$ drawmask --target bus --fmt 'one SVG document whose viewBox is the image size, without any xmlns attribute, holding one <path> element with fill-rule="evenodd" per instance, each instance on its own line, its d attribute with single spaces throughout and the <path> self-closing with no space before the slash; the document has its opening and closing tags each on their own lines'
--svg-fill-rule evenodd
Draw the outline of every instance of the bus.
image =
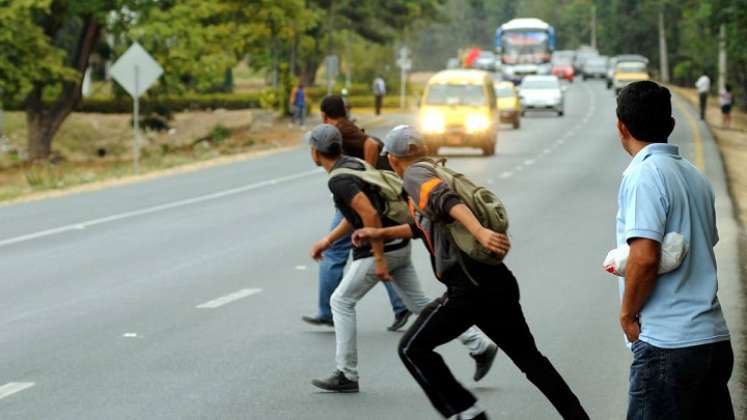
<svg viewBox="0 0 747 420">
<path fill-rule="evenodd" d="M 555 46 L 555 30 L 551 25 L 537 18 L 518 18 L 505 23 L 496 30 L 496 51 L 501 59 L 503 78 L 518 83 L 527 75 L 550 75 L 552 68 L 551 59 Z"/>
</svg>

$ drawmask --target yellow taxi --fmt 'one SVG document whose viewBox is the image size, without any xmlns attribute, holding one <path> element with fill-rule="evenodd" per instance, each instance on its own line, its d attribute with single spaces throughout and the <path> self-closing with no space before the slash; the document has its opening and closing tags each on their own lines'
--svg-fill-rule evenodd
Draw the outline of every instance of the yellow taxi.
<svg viewBox="0 0 747 420">
<path fill-rule="evenodd" d="M 647 65 L 646 61 L 638 60 L 632 60 L 628 61 L 622 60 L 616 63 L 613 75 L 613 84 L 616 96 L 626 85 L 638 81 L 649 80 L 650 76 L 647 69 Z"/>
<path fill-rule="evenodd" d="M 499 121 L 497 102 L 492 77 L 486 72 L 475 70 L 447 70 L 438 73 L 431 77 L 426 86 L 420 104 L 418 126 L 431 152 L 437 154 L 440 147 L 480 147 L 485 155 L 494 155 Z"/>
<path fill-rule="evenodd" d="M 511 123 L 514 129 L 519 129 L 520 127 L 521 104 L 517 89 L 511 81 L 499 81 L 494 83 L 494 86 L 497 98 L 497 105 L 499 112 L 501 123 Z"/>
</svg>

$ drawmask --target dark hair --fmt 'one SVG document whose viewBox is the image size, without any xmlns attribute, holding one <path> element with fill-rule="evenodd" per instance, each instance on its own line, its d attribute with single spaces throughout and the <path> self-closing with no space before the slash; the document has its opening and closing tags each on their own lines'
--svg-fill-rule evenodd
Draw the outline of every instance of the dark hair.
<svg viewBox="0 0 747 420">
<path fill-rule="evenodd" d="M 617 116 L 635 139 L 651 143 L 666 143 L 674 127 L 674 121 L 672 117 L 671 100 L 671 95 L 668 89 L 650 81 L 638 81 L 630 84 L 623 88 L 617 98 Z"/>
<path fill-rule="evenodd" d="M 324 98 L 321 103 L 321 110 L 327 117 L 335 119 L 347 116 L 347 114 L 344 101 L 342 97 L 338 95 L 329 95 Z"/>
<path fill-rule="evenodd" d="M 326 152 L 319 151 L 317 148 L 318 153 L 323 157 L 331 160 L 339 158 L 342 154 L 342 150 L 341 145 L 340 145 L 336 143 L 330 146 L 331 150 L 330 150 Z"/>
</svg>

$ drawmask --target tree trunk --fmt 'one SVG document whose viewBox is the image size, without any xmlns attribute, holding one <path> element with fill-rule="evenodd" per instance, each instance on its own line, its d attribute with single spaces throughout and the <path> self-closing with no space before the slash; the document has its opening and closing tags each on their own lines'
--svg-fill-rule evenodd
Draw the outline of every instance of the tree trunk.
<svg viewBox="0 0 747 420">
<path fill-rule="evenodd" d="M 663 5 L 659 8 L 658 19 L 659 48 L 660 61 L 660 74 L 661 80 L 665 83 L 669 83 L 670 79 L 669 75 L 668 52 L 665 26 Z"/>
<path fill-rule="evenodd" d="M 93 16 L 85 17 L 83 27 L 74 50 L 74 54 L 70 62 L 71 67 L 78 71 L 79 75 L 75 80 L 69 80 L 61 82 L 62 89 L 57 97 L 51 102 L 44 102 L 44 90 L 47 83 L 43 81 L 35 83 L 31 92 L 26 99 L 26 113 L 28 128 L 28 146 L 29 160 L 38 161 L 48 159 L 52 149 L 52 143 L 55 135 L 65 120 L 80 101 L 82 81 L 92 52 L 100 35 L 100 27 Z M 54 33 L 48 35 L 53 38 Z"/>
</svg>

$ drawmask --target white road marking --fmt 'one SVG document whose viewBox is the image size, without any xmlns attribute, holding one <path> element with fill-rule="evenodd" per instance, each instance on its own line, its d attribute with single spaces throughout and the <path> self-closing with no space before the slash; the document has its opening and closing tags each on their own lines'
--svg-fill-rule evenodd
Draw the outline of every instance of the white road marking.
<svg viewBox="0 0 747 420">
<path fill-rule="evenodd" d="M 0 400 L 22 391 L 32 387 L 36 384 L 32 382 L 10 382 L 0 387 Z"/>
<path fill-rule="evenodd" d="M 235 301 L 261 292 L 263 289 L 248 288 L 246 289 L 242 289 L 238 291 L 215 299 L 196 306 L 196 308 L 201 309 L 214 309 Z"/>
<path fill-rule="evenodd" d="M 504 179 L 508 178 L 512 176 L 513 172 L 509 171 L 508 171 L 501 173 L 499 177 L 502 179 Z"/>
<path fill-rule="evenodd" d="M 139 334 L 131 332 L 127 332 L 122 335 L 122 337 L 129 338 L 137 338 Z"/>
<path fill-rule="evenodd" d="M 552 153 L 552 149 L 548 148 L 547 148 L 543 150 L 543 154 L 550 154 Z"/>
<path fill-rule="evenodd" d="M 524 165 L 529 166 L 533 165 L 535 162 L 535 160 L 531 159 L 524 161 Z"/>
<path fill-rule="evenodd" d="M 297 265 L 295 268 L 296 270 L 300 271 L 304 271 L 308 268 L 307 267 L 306 265 Z"/>
<path fill-rule="evenodd" d="M 514 168 L 515 173 L 516 172 L 520 172 L 519 171 L 523 170 L 523 165 L 518 165 L 518 166 Z"/>
<path fill-rule="evenodd" d="M 75 230 L 81 230 L 90 227 L 145 215 L 217 199 L 285 182 L 302 178 L 321 172 L 321 168 L 312 170 L 245 185 L 240 187 L 230 189 L 182 200 L 155 206 L 95 219 L 79 223 L 72 224 L 28 234 L 2 240 L 0 240 L 0 247 L 4 247 L 10 245 L 55 235 Z"/>
</svg>

